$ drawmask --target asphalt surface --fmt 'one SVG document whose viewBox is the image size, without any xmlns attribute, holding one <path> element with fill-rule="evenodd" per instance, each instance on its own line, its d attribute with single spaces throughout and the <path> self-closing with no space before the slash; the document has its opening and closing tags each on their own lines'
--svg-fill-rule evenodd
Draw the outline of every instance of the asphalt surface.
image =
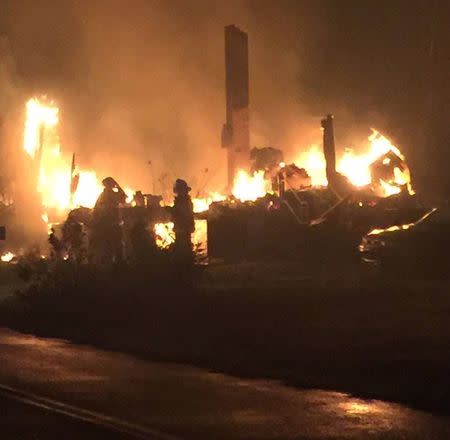
<svg viewBox="0 0 450 440">
<path fill-rule="evenodd" d="M 383 439 L 450 439 L 450 418 L 440 417 L 386 402 L 361 400 L 342 393 L 316 390 L 298 390 L 268 381 L 243 380 L 194 368 L 176 365 L 146 362 L 126 355 L 97 350 L 90 347 L 73 345 L 63 341 L 38 338 L 2 329 L 0 333 L 0 385 L 21 391 L 21 397 L 31 393 L 34 399 L 39 396 L 80 408 L 130 423 L 148 433 L 148 438 L 195 439 Z M 1 398 L 2 414 L 8 414 L 10 434 L 1 438 L 47 439 L 60 430 L 63 416 L 29 407 L 20 414 L 18 407 L 21 403 Z M 72 424 L 71 432 L 76 433 L 76 429 L 86 429 L 90 433 L 73 438 L 105 438 L 104 427 L 93 428 L 76 419 L 64 423 L 64 429 Z M 15 436 L 15 427 L 23 418 L 26 434 Z M 30 436 L 42 427 L 49 428 L 49 436 Z M 60 434 L 59 438 L 72 438 Z"/>
<path fill-rule="evenodd" d="M 108 439 L 115 440 L 128 440 L 132 437 L 102 427 L 94 424 L 85 422 L 28 404 L 4 397 L 0 399 L 0 412 L 1 416 L 0 439 L 5 440 L 77 440 L 81 439 L 86 440 Z"/>
</svg>

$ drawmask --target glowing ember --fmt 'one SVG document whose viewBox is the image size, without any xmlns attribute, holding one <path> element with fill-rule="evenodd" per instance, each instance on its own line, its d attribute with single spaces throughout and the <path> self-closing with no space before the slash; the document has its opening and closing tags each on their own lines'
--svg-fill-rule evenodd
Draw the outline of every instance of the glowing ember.
<svg viewBox="0 0 450 440">
<path fill-rule="evenodd" d="M 271 183 L 264 178 L 264 171 L 257 171 L 251 177 L 245 170 L 239 170 L 234 180 L 234 184 L 232 192 L 233 196 L 243 202 L 248 201 L 254 201 L 261 197 L 265 196 L 270 191 Z"/>
<path fill-rule="evenodd" d="M 368 235 L 378 235 L 384 232 L 390 232 L 402 230 L 406 230 L 422 222 L 435 212 L 438 208 L 433 208 L 420 218 L 420 219 L 413 223 L 411 223 L 400 225 L 394 225 L 384 229 L 374 229 L 370 231 Z"/>
<path fill-rule="evenodd" d="M 11 252 L 7 252 L 0 257 L 0 258 L 2 262 L 9 262 L 13 260 L 14 257 L 15 259 L 15 254 L 14 254 Z"/>
<path fill-rule="evenodd" d="M 406 230 L 413 226 L 414 226 L 414 222 L 409 224 L 398 225 L 394 225 L 384 229 L 374 229 L 370 231 L 368 235 L 378 235 L 385 232 L 390 232 L 402 230 Z"/>
</svg>

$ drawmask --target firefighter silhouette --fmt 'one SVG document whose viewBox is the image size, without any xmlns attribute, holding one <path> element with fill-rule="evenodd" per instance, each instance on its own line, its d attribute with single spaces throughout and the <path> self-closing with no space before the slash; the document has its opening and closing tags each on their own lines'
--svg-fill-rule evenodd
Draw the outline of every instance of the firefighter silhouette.
<svg viewBox="0 0 450 440">
<path fill-rule="evenodd" d="M 104 189 L 100 195 L 96 203 L 93 211 L 92 228 L 92 238 L 94 249 L 94 255 L 97 260 L 102 263 L 119 262 L 123 260 L 123 243 L 122 230 L 119 206 L 125 202 L 126 198 L 126 194 L 117 182 L 111 177 L 107 177 L 102 182 Z"/>
<path fill-rule="evenodd" d="M 180 256 L 190 256 L 192 253 L 192 246 L 191 235 L 195 229 L 193 209 L 193 205 L 189 193 L 191 189 L 185 181 L 181 179 L 177 179 L 174 185 L 173 190 L 175 196 L 174 201 L 174 205 L 171 209 L 172 219 L 174 224 L 175 242 L 174 250 Z"/>
</svg>

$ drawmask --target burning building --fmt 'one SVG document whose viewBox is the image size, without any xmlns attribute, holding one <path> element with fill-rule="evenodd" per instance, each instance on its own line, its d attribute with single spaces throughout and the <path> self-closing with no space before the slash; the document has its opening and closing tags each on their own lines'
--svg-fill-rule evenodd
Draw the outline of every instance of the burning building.
<svg viewBox="0 0 450 440">
<path fill-rule="evenodd" d="M 359 234 L 365 228 L 407 222 L 413 193 L 410 174 L 404 157 L 397 147 L 374 129 L 370 135 L 367 151 L 359 155 L 347 149 L 340 156 L 336 153 L 333 118 L 330 114 L 322 120 L 323 138 L 323 150 L 317 146 L 302 152 L 291 164 L 285 164 L 282 150 L 274 148 L 250 148 L 248 46 L 248 34 L 231 24 L 225 28 L 226 121 L 222 131 L 222 146 L 227 149 L 228 196 L 215 191 L 192 200 L 197 217 L 195 243 L 208 243 L 208 256 L 222 258 L 240 258 L 292 254 L 293 249 L 306 248 L 310 238 L 312 223 L 351 224 L 359 229 Z M 39 199 L 38 208 L 42 226 L 59 222 L 72 210 L 83 209 L 83 214 L 93 207 L 103 188 L 95 170 L 84 170 L 76 164 L 74 155 L 65 153 L 61 147 L 58 133 L 59 109 L 51 100 L 33 98 L 27 101 L 23 147 Z M 173 225 L 163 206 L 171 202 L 154 195 L 140 193 L 142 200 L 134 199 L 135 191 L 125 187 L 128 198 L 122 209 L 125 230 L 131 230 L 136 213 L 143 210 L 159 247 L 168 247 L 173 241 Z"/>
<path fill-rule="evenodd" d="M 410 217 L 415 217 L 420 209 L 416 204 L 409 171 L 404 156 L 388 139 L 375 130 L 370 134 L 368 151 L 362 154 L 356 154 L 349 150 L 337 157 L 334 136 L 333 115 L 328 115 L 322 120 L 323 142 L 322 153 L 318 148 L 302 153 L 293 164 L 285 165 L 282 151 L 273 148 L 249 149 L 248 98 L 248 36 L 233 25 L 225 29 L 226 101 L 227 120 L 222 133 L 222 145 L 228 149 L 228 184 L 231 188 L 232 199 L 212 203 L 208 212 L 208 252 L 211 257 L 235 259 L 294 254 L 300 249 L 307 250 L 313 230 L 311 224 L 330 224 L 334 227 L 346 225 L 356 231 L 356 241 L 362 232 L 378 225 L 385 225 L 408 221 Z"/>
</svg>

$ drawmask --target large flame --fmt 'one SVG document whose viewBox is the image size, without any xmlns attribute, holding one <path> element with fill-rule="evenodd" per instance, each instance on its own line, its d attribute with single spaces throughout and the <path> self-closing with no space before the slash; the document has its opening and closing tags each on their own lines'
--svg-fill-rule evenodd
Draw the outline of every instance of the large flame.
<svg viewBox="0 0 450 440">
<path fill-rule="evenodd" d="M 74 170 L 72 171 L 80 176 L 75 193 L 71 194 L 72 169 L 70 159 L 62 154 L 58 133 L 59 115 L 59 109 L 55 104 L 45 99 L 32 98 L 26 104 L 26 113 L 23 148 L 32 159 L 37 173 L 37 189 L 41 196 L 44 210 L 53 209 L 62 213 L 79 206 L 92 208 L 103 188 L 95 172 L 86 170 Z"/>
<path fill-rule="evenodd" d="M 264 171 L 257 171 L 252 176 L 243 170 L 239 170 L 236 175 L 232 191 L 233 196 L 243 202 L 248 201 L 254 201 L 261 197 L 265 196 L 270 190 L 270 182 L 265 179 Z"/>
<path fill-rule="evenodd" d="M 207 197 L 203 198 L 192 198 L 194 212 L 199 213 L 204 212 L 208 210 L 211 203 L 216 202 L 222 201 L 226 200 L 226 196 L 218 192 L 211 192 Z"/>
<path fill-rule="evenodd" d="M 73 170 L 70 158 L 63 156 L 58 135 L 59 109 L 54 103 L 45 99 L 32 98 L 26 104 L 26 113 L 23 148 L 30 157 L 37 172 L 37 189 L 41 196 L 43 209 L 42 220 L 51 228 L 48 212 L 54 210 L 63 213 L 76 207 L 82 206 L 92 208 L 103 189 L 102 185 L 95 171 L 91 170 Z M 156 242 L 159 247 L 168 247 L 174 242 L 173 223 L 159 223 L 155 225 Z M 202 212 L 207 210 L 212 202 L 224 201 L 227 197 L 215 191 L 203 198 L 193 198 L 194 212 Z M 206 226 L 204 220 L 196 220 L 196 231 L 193 235 L 193 245 L 204 245 L 206 241 Z M 133 204 L 134 190 L 125 186 L 124 190 L 127 196 L 126 203 Z M 78 175 L 78 183 L 74 192 L 71 192 L 71 183 L 75 175 Z M 2 261 L 8 261 L 12 254 L 8 253 L 2 256 Z M 254 192 L 254 183 L 252 187 Z"/>
<path fill-rule="evenodd" d="M 95 205 L 95 203 L 102 191 L 103 187 L 98 178 L 95 171 L 79 171 L 79 180 L 76 191 L 73 196 L 72 202 L 73 206 L 81 206 L 91 208 Z"/>
<path fill-rule="evenodd" d="M 27 102 L 26 107 L 26 117 L 24 137 L 24 149 L 37 163 L 38 180 L 37 188 L 42 198 L 42 203 L 45 208 L 57 208 L 61 210 L 67 209 L 70 203 L 70 182 L 71 178 L 70 167 L 66 167 L 65 162 L 61 154 L 59 140 L 57 133 L 57 127 L 59 120 L 59 110 L 55 105 L 42 103 L 38 100 L 34 98 Z"/>
<path fill-rule="evenodd" d="M 42 103 L 36 98 L 31 98 L 26 104 L 26 116 L 24 136 L 24 150 L 33 158 L 42 146 L 43 139 L 42 138 L 42 130 L 49 129 L 56 127 L 59 121 L 59 109 L 51 104 L 47 105 Z"/>
<path fill-rule="evenodd" d="M 324 157 L 323 152 L 319 146 L 313 143 L 308 151 L 300 153 L 294 161 L 296 165 L 305 169 L 308 173 L 311 178 L 311 184 L 314 186 L 327 186 L 326 170 L 325 161 Z"/>
<path fill-rule="evenodd" d="M 372 177 L 370 168 L 371 164 L 383 156 L 390 152 L 394 153 L 400 160 L 404 161 L 405 159 L 403 155 L 397 147 L 391 143 L 391 141 L 376 130 L 372 128 L 372 132 L 368 139 L 369 143 L 369 147 L 366 152 L 357 154 L 351 149 L 346 149 L 342 155 L 337 159 L 337 171 L 346 176 L 351 183 L 356 187 L 360 187 L 368 185 L 372 183 Z M 312 180 L 314 186 L 327 186 L 326 171 L 326 163 L 323 154 L 317 145 L 312 145 L 309 151 L 301 153 L 295 161 L 297 165 L 306 169 Z M 379 191 L 380 195 L 386 197 L 390 195 L 399 193 L 402 186 L 406 185 L 410 194 L 414 193 L 412 189 L 410 176 L 408 170 L 395 167 L 392 179 L 388 181 L 380 180 L 379 184 L 380 188 Z"/>
<path fill-rule="evenodd" d="M 31 160 L 37 183 L 37 188 L 42 200 L 42 219 L 51 226 L 47 213 L 55 210 L 62 214 L 78 206 L 92 208 L 103 189 L 102 185 L 95 171 L 73 169 L 71 159 L 62 154 L 58 133 L 59 117 L 59 108 L 45 99 L 32 98 L 27 103 L 23 147 Z M 348 148 L 337 160 L 337 170 L 348 178 L 353 185 L 359 187 L 372 184 L 371 164 L 391 151 L 403 162 L 404 157 L 398 148 L 376 130 L 372 130 L 369 140 L 369 147 L 364 154 L 356 153 Z M 257 171 L 252 175 L 240 169 L 235 176 L 232 193 L 235 198 L 243 202 L 256 200 L 271 191 L 271 179 L 266 179 L 264 171 Z M 295 163 L 299 166 L 305 168 L 310 176 L 313 186 L 327 186 L 325 159 L 320 148 L 314 144 L 310 150 L 299 155 Z M 380 195 L 387 196 L 398 193 L 406 185 L 410 193 L 413 193 L 408 168 L 395 166 L 391 178 L 378 181 L 377 190 Z M 173 223 L 157 223 L 155 229 L 158 247 L 168 247 L 174 242 Z M 206 211 L 213 202 L 226 200 L 225 196 L 217 192 L 211 192 L 205 198 L 193 198 L 194 211 L 198 213 Z M 204 220 L 196 220 L 196 231 L 193 235 L 193 244 L 206 243 L 206 224 Z M 133 204 L 134 190 L 125 188 L 128 203 Z M 8 253 L 1 257 L 3 262 L 13 257 Z M 389 165 L 390 158 L 386 157 L 382 164 Z M 78 182 L 75 189 L 73 184 L 75 176 Z"/>
</svg>

